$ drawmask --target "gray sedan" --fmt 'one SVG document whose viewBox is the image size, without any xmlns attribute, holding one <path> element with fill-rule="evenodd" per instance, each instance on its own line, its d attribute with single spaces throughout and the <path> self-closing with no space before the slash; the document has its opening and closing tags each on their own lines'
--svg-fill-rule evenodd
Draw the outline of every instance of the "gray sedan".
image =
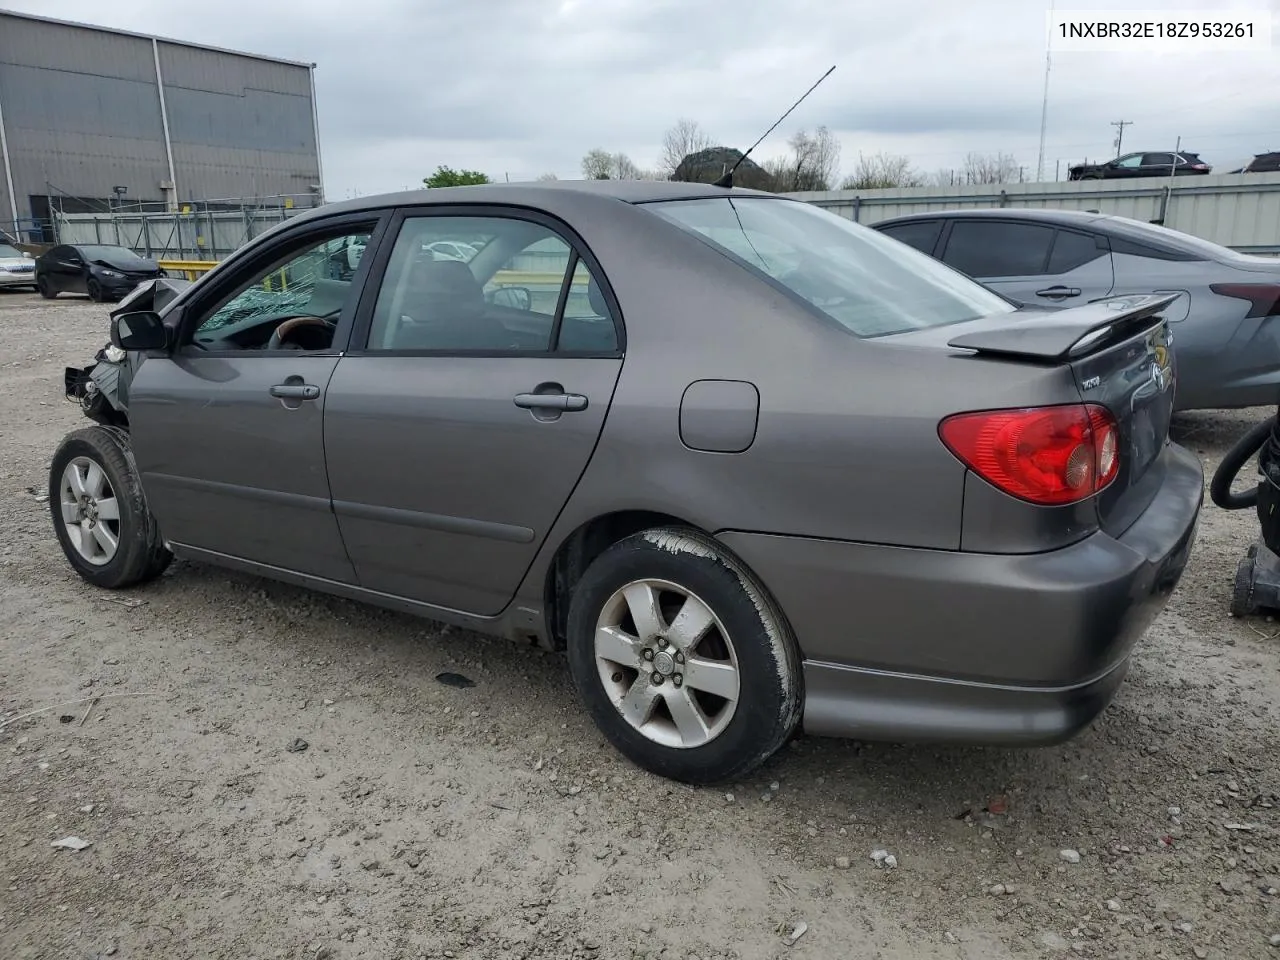
<svg viewBox="0 0 1280 960">
<path fill-rule="evenodd" d="M 110 349 L 66 387 L 99 424 L 71 433 L 54 453 L 49 480 L 53 525 L 70 565 L 92 585 L 124 589 L 161 575 L 172 556 L 228 567 L 563 651 L 584 707 L 618 750 L 650 770 L 691 783 L 743 777 L 800 729 L 819 735 L 1013 744 L 1056 743 L 1087 726 L 1117 691 L 1137 642 L 1178 581 L 1190 551 L 1204 483 L 1198 459 L 1168 440 L 1177 372 L 1164 315 L 1174 297 L 1130 296 L 1051 314 L 1021 308 L 908 246 L 804 203 L 752 191 L 691 184 L 595 181 L 437 189 L 330 204 L 280 224 L 157 309 L 116 311 Z"/>
<path fill-rule="evenodd" d="M 974 209 L 909 215 L 877 222 L 872 227 L 937 258 L 1014 300 L 1042 306 L 1065 306 L 1122 295 L 1156 292 L 1177 294 L 1178 300 L 1170 309 L 1180 373 L 1176 410 L 1274 405 L 1280 397 L 1280 258 L 1247 255 L 1184 233 L 1129 218 L 1061 210 Z"/>
</svg>

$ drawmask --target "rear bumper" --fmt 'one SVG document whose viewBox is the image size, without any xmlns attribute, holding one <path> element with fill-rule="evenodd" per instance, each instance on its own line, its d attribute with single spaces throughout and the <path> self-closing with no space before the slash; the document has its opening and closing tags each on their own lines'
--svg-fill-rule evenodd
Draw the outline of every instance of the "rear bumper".
<svg viewBox="0 0 1280 960">
<path fill-rule="evenodd" d="M 1165 480 L 1151 504 L 1120 538 L 1098 533 L 1061 550 L 1027 555 L 977 554 L 741 533 L 720 536 L 757 573 L 783 608 L 803 650 L 806 687 L 805 729 L 814 734 L 868 738 L 948 740 L 997 743 L 1053 743 L 1073 736 L 1106 706 L 1123 679 L 1132 649 L 1166 603 L 1189 558 L 1203 496 L 1203 471 L 1198 459 L 1179 446 L 1166 449 Z"/>
</svg>

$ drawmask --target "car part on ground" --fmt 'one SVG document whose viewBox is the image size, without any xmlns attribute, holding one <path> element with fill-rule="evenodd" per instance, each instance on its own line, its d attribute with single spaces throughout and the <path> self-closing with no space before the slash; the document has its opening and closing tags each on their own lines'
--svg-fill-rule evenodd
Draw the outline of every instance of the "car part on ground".
<svg viewBox="0 0 1280 960">
<path fill-rule="evenodd" d="M 1227 452 L 1212 479 L 1209 496 L 1216 505 L 1226 510 L 1256 509 L 1259 525 L 1259 537 L 1239 563 L 1233 585 L 1231 613 L 1234 617 L 1247 617 L 1262 608 L 1280 608 L 1280 407 L 1275 415 L 1255 425 Z M 1244 493 L 1234 493 L 1231 488 L 1243 468 L 1256 454 L 1258 483 Z"/>
<path fill-rule="evenodd" d="M 1124 295 L 1154 293 L 1177 295 L 1165 317 L 1173 325 L 1179 369 L 1176 410 L 1231 408 L 1273 403 L 1280 386 L 1280 258 L 1246 256 L 1211 242 L 1159 226 L 1116 216 L 1047 209 L 975 209 L 911 214 L 878 222 L 872 227 L 937 258 L 1010 299 L 1050 310 Z"/>
<path fill-rule="evenodd" d="M 157 526 L 167 552 L 566 651 L 576 689 L 609 740 L 641 766 L 692 783 L 744 776 L 798 728 L 834 736 L 1029 744 L 1061 741 L 1088 725 L 1116 693 L 1135 645 L 1178 581 L 1191 549 L 1204 483 L 1199 461 L 1168 440 L 1176 370 L 1166 315 L 1177 294 L 1119 297 L 1056 312 L 1022 308 L 903 244 L 799 201 L 704 184 L 583 182 L 457 188 L 327 205 L 255 240 L 166 305 L 134 303 L 112 317 L 112 350 L 92 368 L 68 372 L 68 396 L 95 399 L 108 438 L 128 437 L 128 459 L 71 446 L 54 459 L 55 522 L 70 562 L 87 579 L 121 586 L 153 576 Z M 69 527 L 94 530 L 93 502 L 61 497 L 76 456 L 99 463 L 112 490 L 146 491 L 108 532 L 143 551 L 97 565 L 77 550 Z M 470 243 L 470 259 L 439 258 L 431 243 Z M 493 298 L 505 283 L 529 296 Z M 363 247 L 353 274 L 345 252 Z"/>
</svg>

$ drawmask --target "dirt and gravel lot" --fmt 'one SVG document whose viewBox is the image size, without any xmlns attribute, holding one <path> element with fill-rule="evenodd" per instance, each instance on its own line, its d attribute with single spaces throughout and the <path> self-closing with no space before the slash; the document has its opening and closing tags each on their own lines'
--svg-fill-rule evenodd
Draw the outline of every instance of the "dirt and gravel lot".
<svg viewBox="0 0 1280 960">
<path fill-rule="evenodd" d="M 1280 623 L 1232 620 L 1226 613 L 1234 565 L 1257 530 L 1251 517 L 1206 507 L 1191 568 L 1145 643 L 1116 703 L 1074 743 L 1037 751 L 946 749 L 799 739 L 754 779 L 721 789 L 691 789 L 642 773 L 617 757 L 577 708 L 561 658 L 215 569 L 176 562 L 160 582 L 120 597 L 89 588 L 70 572 L 53 538 L 44 492 L 47 463 L 61 435 L 88 422 L 61 395 L 63 365 L 87 363 L 106 339 L 106 309 L 82 301 L 0 293 L 0 836 L 0 958 L 327 958 L 845 958 L 992 960 L 1076 955 L 1101 958 L 1280 958 L 1268 940 L 1280 932 L 1280 758 L 1276 737 L 1280 680 Z M 1228 444 L 1264 411 L 1184 416 L 1176 434 L 1212 467 Z M 445 670 L 470 677 L 476 685 L 458 689 L 435 680 Z M 50 846 L 68 835 L 93 844 L 79 853 Z M 891 852 L 898 866 L 876 865 L 874 850 Z M 808 929 L 793 946 L 783 940 L 802 921 Z"/>
</svg>

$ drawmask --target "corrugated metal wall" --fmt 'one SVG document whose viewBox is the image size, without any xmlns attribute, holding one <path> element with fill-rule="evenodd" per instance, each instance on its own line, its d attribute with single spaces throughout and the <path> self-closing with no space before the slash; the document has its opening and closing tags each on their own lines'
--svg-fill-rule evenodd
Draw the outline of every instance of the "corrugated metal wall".
<svg viewBox="0 0 1280 960">
<path fill-rule="evenodd" d="M 41 215 L 32 209 L 31 196 L 56 195 L 107 199 L 116 185 L 128 187 L 127 200 L 166 201 L 161 182 L 170 180 L 152 40 L 93 28 L 28 18 L 0 11 L 0 105 L 11 166 L 18 218 Z M 304 194 L 321 178 L 308 67 L 160 41 L 158 45 L 179 201 Z M 0 169 L 0 225 L 14 220 Z"/>
<path fill-rule="evenodd" d="M 1088 181 L 933 188 L 911 188 L 790 194 L 866 225 L 910 213 L 982 207 L 1047 208 L 1094 211 L 1146 221 L 1163 221 L 1165 226 L 1248 252 L 1280 252 L 1280 173 L 1175 177 L 1174 181 L 1154 179 Z"/>
</svg>

